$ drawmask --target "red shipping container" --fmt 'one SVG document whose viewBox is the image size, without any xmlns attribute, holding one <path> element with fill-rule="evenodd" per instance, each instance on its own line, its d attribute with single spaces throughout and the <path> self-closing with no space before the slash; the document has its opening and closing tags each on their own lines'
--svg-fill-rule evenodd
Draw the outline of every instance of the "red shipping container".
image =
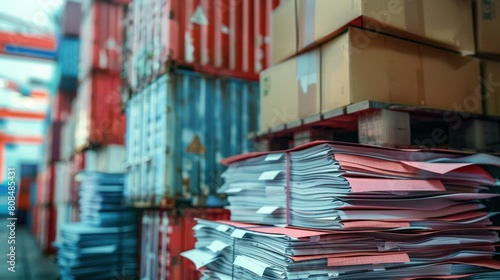
<svg viewBox="0 0 500 280">
<path fill-rule="evenodd" d="M 164 71 L 166 65 L 174 64 L 190 67 L 197 71 L 220 75 L 258 80 L 258 73 L 270 65 L 270 30 L 271 12 L 284 0 L 263 0 L 259 1 L 247 0 L 154 0 L 149 2 L 143 1 L 133 1 L 129 6 L 126 22 L 126 34 L 125 45 L 127 49 L 125 61 L 125 66 L 128 83 L 134 89 L 150 77 Z"/>
<path fill-rule="evenodd" d="M 52 244 L 55 240 L 56 236 L 56 221 L 57 217 L 56 208 L 52 205 L 46 205 L 42 206 L 38 206 L 38 218 L 37 225 L 38 227 L 36 236 L 41 248 L 42 252 L 48 254 L 52 254 L 56 251 Z"/>
<path fill-rule="evenodd" d="M 19 182 L 19 187 L 17 190 L 18 194 L 17 201 L 17 209 L 20 210 L 28 210 L 30 207 L 30 187 L 33 182 L 34 182 L 35 178 L 27 177 L 21 177 L 20 181 Z"/>
<path fill-rule="evenodd" d="M 59 91 L 53 98 L 51 103 L 52 109 L 52 121 L 57 122 L 55 121 L 62 122 L 66 122 L 71 114 L 72 102 L 76 96 L 76 92 Z"/>
<path fill-rule="evenodd" d="M 51 123 L 48 129 L 48 135 L 46 140 L 48 144 L 46 148 L 48 163 L 53 163 L 61 160 L 61 152 L 60 154 L 61 146 L 61 136 L 62 128 L 64 123 L 60 121 L 56 121 Z"/>
<path fill-rule="evenodd" d="M 120 76 L 117 74 L 108 74 L 100 72 L 95 72 L 80 83 L 78 88 L 77 99 L 75 134 L 75 150 L 81 150 L 88 147 L 104 146 L 112 144 L 123 145 L 125 132 L 125 115 L 122 113 L 120 101 Z"/>
<path fill-rule="evenodd" d="M 212 208 L 201 209 L 187 208 L 178 210 L 164 211 L 157 210 L 145 211 L 142 216 L 140 259 L 140 279 L 199 279 L 200 275 L 193 264 L 179 255 L 181 253 L 190 249 L 194 248 L 196 240 L 192 228 L 196 223 L 194 219 L 199 218 L 209 220 L 228 220 L 230 216 L 230 212 L 224 209 Z"/>
<path fill-rule="evenodd" d="M 36 206 L 44 206 L 53 203 L 54 194 L 55 180 L 55 166 L 52 164 L 48 164 L 45 170 L 41 170 L 38 174 L 37 179 L 37 189 L 36 202 Z"/>
<path fill-rule="evenodd" d="M 80 50 L 80 59 L 79 80 L 83 80 L 87 76 L 91 74 L 92 70 L 100 70 L 115 73 L 120 73 L 121 69 L 121 56 L 123 16 L 123 12 L 124 6 L 107 2 L 95 1 L 87 1 L 91 4 L 85 11 L 82 18 L 80 36 L 81 41 Z"/>
</svg>

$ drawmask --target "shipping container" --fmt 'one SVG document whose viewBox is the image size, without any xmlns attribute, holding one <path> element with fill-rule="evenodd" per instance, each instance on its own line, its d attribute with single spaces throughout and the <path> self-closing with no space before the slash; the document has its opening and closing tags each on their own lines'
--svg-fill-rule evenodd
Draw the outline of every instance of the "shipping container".
<svg viewBox="0 0 500 280">
<path fill-rule="evenodd" d="M 56 206 L 56 231 L 55 240 L 53 240 L 57 243 L 61 243 L 62 242 L 61 231 L 62 226 L 65 224 L 72 222 L 72 218 L 73 206 L 71 203 L 57 203 Z"/>
<path fill-rule="evenodd" d="M 126 194 L 132 203 L 137 204 L 172 206 L 175 201 L 183 201 L 189 205 L 217 207 L 226 203 L 216 193 L 217 188 L 222 185 L 220 175 L 226 169 L 219 161 L 226 157 L 253 150 L 251 143 L 247 138 L 247 133 L 258 130 L 259 100 L 259 83 L 235 79 L 222 79 L 204 76 L 198 73 L 178 70 L 177 74 L 163 75 L 132 98 L 126 110 L 129 119 L 126 138 L 127 160 Z"/>
<path fill-rule="evenodd" d="M 32 235 L 36 238 L 38 238 L 39 234 L 39 230 L 40 216 L 39 206 L 33 204 L 31 208 L 31 216 L 34 218 L 31 220 L 31 224 L 30 228 Z"/>
<path fill-rule="evenodd" d="M 61 135 L 61 143 L 60 152 L 62 161 L 69 161 L 73 156 L 75 149 L 75 134 L 76 118 L 77 114 L 76 112 L 77 104 L 75 99 L 72 105 L 72 113 L 64 124 L 62 128 Z"/>
<path fill-rule="evenodd" d="M 36 164 L 41 160 L 43 139 L 38 137 L 13 137 L 9 135 L 3 134 L 0 131 L 0 167 L 3 171 L 10 167 L 19 169 L 22 164 Z M 7 172 L 0 173 L 0 184 L 7 181 Z M 16 142 L 10 140 L 22 140 L 27 142 Z"/>
<path fill-rule="evenodd" d="M 125 7 L 132 1 L 130 0 L 84 0 L 86 1 L 81 1 L 82 3 L 82 13 L 85 14 L 90 10 L 95 2 L 104 2 L 116 5 L 122 5 L 120 6 Z"/>
<path fill-rule="evenodd" d="M 84 10 L 82 20 L 80 37 L 81 41 L 80 52 L 80 58 L 79 80 L 83 80 L 94 70 L 99 70 L 114 73 L 120 73 L 121 69 L 121 56 L 123 16 L 123 6 L 114 4 L 109 2 L 99 1 L 86 1 L 90 3 L 88 10 Z"/>
<path fill-rule="evenodd" d="M 69 203 L 71 200 L 71 193 L 72 179 L 71 175 L 74 173 L 73 170 L 74 166 L 73 162 L 69 161 L 70 162 L 57 162 L 55 165 L 55 193 L 54 202 L 59 204 L 60 203 Z"/>
<path fill-rule="evenodd" d="M 36 183 L 37 169 L 37 164 L 29 164 L 21 163 L 19 173 L 20 177 L 16 191 L 17 199 L 16 197 L 17 205 L 16 203 L 17 213 L 17 223 L 22 225 L 26 224 L 29 220 L 29 216 L 31 201 L 31 187 L 33 183 Z M 4 189 L 7 190 L 7 188 Z"/>
<path fill-rule="evenodd" d="M 63 14 L 62 29 L 62 34 L 69 36 L 79 37 L 80 33 L 80 26 L 82 14 L 82 8 L 80 2 L 66 1 Z"/>
<path fill-rule="evenodd" d="M 36 238 L 40 246 L 42 252 L 47 254 L 51 254 L 55 253 L 55 248 L 53 245 L 54 240 L 55 242 L 57 225 L 56 208 L 52 205 L 44 205 L 42 206 L 37 206 L 37 213 L 38 219 L 37 223 Z"/>
<path fill-rule="evenodd" d="M 170 65 L 177 65 L 191 68 L 198 71 L 226 76 L 258 80 L 258 73 L 270 65 L 270 23 L 271 11 L 284 0 L 264 0 L 260 1 L 244 0 L 218 0 L 214 1 L 200 0 L 149 0 L 139 1 L 131 2 L 126 16 L 125 61 L 125 69 L 129 87 L 134 89 L 148 81 L 150 77 L 162 72 Z"/>
<path fill-rule="evenodd" d="M 23 91 L 21 88 L 16 90 L 2 90 L 2 98 L 0 98 L 0 117 L 6 117 L 28 119 L 32 119 L 43 120 L 50 105 L 50 101 L 49 94 L 46 92 L 37 93 L 28 91 L 31 96 L 25 96 L 21 94 L 17 91 Z"/>
<path fill-rule="evenodd" d="M 55 164 L 48 164 L 45 169 L 40 168 L 40 172 L 38 173 L 37 180 L 37 191 L 36 206 L 44 206 L 52 204 L 54 202 L 55 180 Z"/>
<path fill-rule="evenodd" d="M 85 156 L 85 170 L 90 171 L 100 172 L 107 173 L 125 173 L 125 145 L 107 145 L 96 149 L 88 150 L 82 152 Z"/>
<path fill-rule="evenodd" d="M 59 90 L 59 92 L 52 97 L 51 105 L 52 107 L 51 121 L 66 122 L 71 114 L 72 107 L 72 103 L 76 95 L 76 86 L 73 90 L 67 91 Z"/>
<path fill-rule="evenodd" d="M 194 219 L 199 218 L 210 220 L 227 220 L 231 216 L 228 210 L 215 208 L 209 209 L 202 209 L 184 208 L 177 211 L 148 210 L 143 212 L 141 225 L 140 272 L 140 279 L 157 279 L 161 280 L 170 279 L 199 279 L 199 273 L 191 262 L 181 257 L 180 253 L 187 250 L 193 249 L 196 241 L 194 237 L 192 228 L 196 223 Z"/>
<path fill-rule="evenodd" d="M 61 37 L 59 42 L 58 51 L 58 65 L 60 69 L 61 81 L 60 79 L 59 87 L 60 89 L 69 90 L 73 90 L 76 88 L 77 82 L 80 59 L 80 39 L 77 37 Z"/>
<path fill-rule="evenodd" d="M 117 74 L 108 74 L 95 72 L 80 83 L 77 95 L 75 134 L 75 150 L 82 150 L 88 147 L 104 146 L 113 144 L 120 145 L 124 145 L 125 123 L 125 115 L 122 113 L 120 101 L 120 76 Z"/>
<path fill-rule="evenodd" d="M 45 140 L 45 147 L 44 151 L 46 155 L 45 159 L 48 163 L 52 163 L 61 160 L 60 156 L 61 144 L 61 134 L 63 122 L 59 121 L 55 121 L 50 124 L 47 130 L 47 134 Z"/>
<path fill-rule="evenodd" d="M 42 139 L 44 132 L 44 124 L 42 120 L 33 120 L 18 118 L 8 118 L 2 119 L 0 116 L 0 132 L 5 136 L 9 136 L 6 138 L 11 138 L 12 141 L 9 141 L 9 143 L 23 143 L 22 139 L 27 137 L 32 138 L 37 138 Z M 0 140 L 0 141 L 4 141 L 5 139 Z"/>
</svg>

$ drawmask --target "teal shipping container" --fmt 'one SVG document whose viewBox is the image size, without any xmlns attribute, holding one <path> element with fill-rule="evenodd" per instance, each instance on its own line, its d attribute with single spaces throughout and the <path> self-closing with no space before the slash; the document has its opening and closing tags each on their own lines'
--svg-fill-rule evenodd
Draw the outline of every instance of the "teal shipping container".
<svg viewBox="0 0 500 280">
<path fill-rule="evenodd" d="M 80 47 L 80 39 L 77 37 L 61 37 L 59 42 L 58 51 L 58 62 L 60 70 L 61 75 L 61 79 L 59 87 L 63 90 L 72 90 L 76 89 L 77 82 L 79 61 Z"/>
<path fill-rule="evenodd" d="M 221 174 L 226 168 L 219 161 L 226 157 L 246 152 L 253 151 L 253 146 L 247 138 L 248 132 L 258 131 L 259 101 L 259 87 L 258 82 L 236 79 L 216 78 L 195 72 L 178 70 L 174 73 L 163 75 L 134 95 L 127 104 L 126 112 L 127 116 L 126 141 L 127 161 L 126 194 L 130 203 L 147 207 L 156 206 L 173 207 L 177 202 L 193 206 L 219 207 L 225 204 L 225 199 L 216 194 L 216 189 L 222 185 Z"/>
</svg>

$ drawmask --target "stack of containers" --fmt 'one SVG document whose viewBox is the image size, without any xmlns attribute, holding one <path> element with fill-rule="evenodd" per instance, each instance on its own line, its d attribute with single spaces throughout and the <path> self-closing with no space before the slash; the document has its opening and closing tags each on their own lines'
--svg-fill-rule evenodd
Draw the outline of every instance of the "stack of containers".
<svg viewBox="0 0 500 280">
<path fill-rule="evenodd" d="M 55 249 L 52 244 L 57 238 L 57 228 L 69 220 L 67 213 L 71 210 L 69 202 L 64 196 L 64 192 L 67 187 L 67 171 L 70 167 L 64 155 L 68 147 L 64 146 L 64 129 L 72 112 L 72 103 L 76 95 L 77 75 L 78 71 L 79 37 L 80 12 L 81 8 L 79 3 L 73 2 L 68 2 L 65 7 L 59 39 L 57 56 L 59 80 L 58 92 L 50 99 L 51 110 L 46 120 L 45 154 L 38 179 L 37 202 L 37 214 L 35 230 L 42 250 L 47 253 L 54 253 Z"/>
<path fill-rule="evenodd" d="M 216 190 L 222 183 L 219 176 L 226 168 L 218 162 L 226 156 L 252 151 L 253 147 L 246 137 L 249 132 L 258 130 L 259 100 L 258 73 L 270 65 L 270 12 L 283 1 L 277 0 L 253 1 L 135 0 L 130 3 L 126 13 L 124 47 L 124 88 L 122 97 L 127 115 L 126 138 L 126 197 L 131 205 L 152 209 L 143 213 L 141 261 L 140 277 L 144 279 L 190 279 L 197 273 L 194 266 L 188 262 L 178 262 L 180 252 L 194 247 L 194 239 L 190 238 L 180 242 L 183 237 L 179 232 L 191 232 L 193 217 L 222 218 L 228 214 L 220 208 L 226 204 L 225 198 L 216 194 Z"/>
<path fill-rule="evenodd" d="M 47 117 L 46 113 L 49 105 L 49 93 L 43 90 L 37 90 L 35 89 L 28 92 L 29 96 L 20 96 L 18 92 L 12 91 L 13 92 L 5 91 L 1 93 L 0 107 L 3 107 L 0 114 L 0 168 L 15 167 L 17 176 L 21 176 L 16 192 L 17 197 L 18 223 L 20 224 L 24 223 L 24 216 L 29 210 L 34 220 L 37 212 L 38 202 L 32 205 L 29 201 L 35 198 L 38 199 L 36 191 L 31 192 L 31 185 L 38 177 L 34 164 L 40 162 L 45 162 L 42 158 L 43 150 L 44 128 Z M 7 177 L 0 175 L 0 182 L 7 182 Z M 35 168 L 35 170 L 27 171 L 27 169 Z M 24 173 L 28 173 L 26 178 Z M 30 226 L 35 229 L 33 224 Z"/>
<path fill-rule="evenodd" d="M 80 50 L 80 62 L 78 76 L 78 84 L 75 113 L 75 149 L 79 152 L 89 149 L 105 148 L 110 145 L 123 145 L 124 139 L 125 116 L 121 113 L 120 102 L 120 80 L 122 33 L 123 5 L 105 1 L 88 1 L 82 8 L 82 18 L 80 30 L 81 45 Z"/>
<path fill-rule="evenodd" d="M 79 10 L 81 14 L 81 21 L 77 29 L 80 39 L 79 63 L 77 73 L 77 83 L 76 96 L 72 103 L 72 112 L 62 130 L 63 137 L 61 154 L 65 165 L 61 179 L 61 200 L 71 206 L 66 212 L 66 219 L 73 222 L 79 220 L 78 190 L 78 184 L 74 179 L 77 174 L 82 171 L 94 171 L 110 173 L 124 173 L 124 135 L 125 117 L 120 108 L 120 91 L 121 83 L 120 79 L 122 36 L 122 23 L 124 6 L 129 1 L 84 1 Z"/>
<path fill-rule="evenodd" d="M 51 205 L 57 208 L 57 218 L 52 218 L 49 227 L 40 224 L 36 232 L 52 231 L 44 244 L 50 244 L 61 237 L 61 229 L 65 223 L 79 221 L 78 184 L 75 180 L 75 175 L 84 170 L 112 173 L 124 173 L 124 133 L 125 117 L 120 108 L 120 78 L 122 18 L 124 5 L 128 1 L 87 1 L 83 3 L 68 1 L 65 7 L 59 53 L 59 70 L 61 77 L 58 93 L 53 103 L 54 111 L 51 127 L 58 127 L 59 137 L 50 141 L 54 156 L 49 168 L 51 177 L 44 173 L 40 181 L 50 181 L 53 187 L 49 196 Z"/>
</svg>

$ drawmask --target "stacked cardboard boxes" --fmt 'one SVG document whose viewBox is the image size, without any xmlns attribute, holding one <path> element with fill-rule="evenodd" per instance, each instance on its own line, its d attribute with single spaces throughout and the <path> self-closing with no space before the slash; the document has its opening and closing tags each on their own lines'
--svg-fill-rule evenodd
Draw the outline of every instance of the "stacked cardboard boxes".
<svg viewBox="0 0 500 280">
<path fill-rule="evenodd" d="M 261 73 L 261 128 L 267 129 L 367 100 L 465 112 L 497 114 L 494 104 L 498 103 L 494 95 L 482 102 L 480 56 L 492 57 L 500 52 L 500 48 L 494 46 L 500 39 L 492 35 L 497 31 L 492 28 L 498 20 L 494 11 L 487 13 L 496 7 L 495 1 L 416 1 L 389 0 L 371 1 L 329 1 L 321 0 L 301 1 L 287 0 L 272 14 L 272 58 L 274 66 Z M 498 68 L 494 63 L 483 61 L 482 74 L 490 86 L 482 87 L 493 92 L 495 84 L 491 76 L 500 75 Z M 475 4 L 476 16 L 472 11 Z"/>
</svg>

